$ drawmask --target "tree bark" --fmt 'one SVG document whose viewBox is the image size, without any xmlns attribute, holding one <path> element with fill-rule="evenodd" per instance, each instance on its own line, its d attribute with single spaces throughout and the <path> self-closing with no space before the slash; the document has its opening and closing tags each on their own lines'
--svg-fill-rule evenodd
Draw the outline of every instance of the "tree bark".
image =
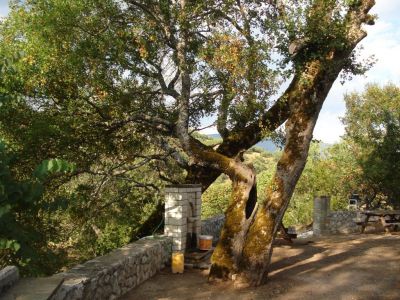
<svg viewBox="0 0 400 300">
<path fill-rule="evenodd" d="M 235 172 L 241 172 L 243 176 L 235 176 L 231 177 L 232 183 L 232 194 L 230 203 L 225 214 L 226 219 L 220 237 L 220 241 L 214 251 L 212 258 L 212 265 L 210 273 L 210 279 L 219 278 L 227 279 L 230 278 L 239 271 L 238 267 L 241 259 L 248 231 L 257 209 L 256 196 L 256 179 L 254 170 L 246 166 L 242 163 L 235 167 Z"/>
<path fill-rule="evenodd" d="M 210 272 L 210 281 L 216 278 L 227 279 L 233 279 L 238 286 L 256 286 L 262 284 L 266 278 L 272 254 L 272 245 L 280 223 L 305 165 L 315 125 L 320 111 L 330 89 L 354 48 L 367 34 L 359 27 L 369 10 L 373 5 L 374 1 L 365 1 L 358 11 L 349 13 L 349 19 L 353 18 L 353 26 L 349 31 L 349 45 L 344 49 L 333 49 L 327 53 L 325 57 L 308 61 L 304 64 L 304 68 L 295 75 L 285 94 L 289 105 L 289 117 L 285 125 L 286 129 L 286 143 L 271 183 L 265 193 L 265 200 L 257 205 L 249 219 L 244 218 L 244 208 L 248 198 L 248 187 L 240 192 L 239 185 L 234 181 L 234 190 L 231 203 L 226 213 L 226 222 L 223 228 L 219 242 L 212 258 L 212 266 Z"/>
<path fill-rule="evenodd" d="M 223 139 L 223 143 L 217 147 L 216 152 L 229 158 L 234 158 L 241 152 L 247 150 L 262 140 L 262 130 L 273 132 L 283 124 L 287 120 L 290 111 L 287 99 L 287 95 L 290 94 L 290 86 L 279 100 L 275 102 L 261 118 L 256 120 L 244 128 L 233 128 Z M 208 166 L 192 164 L 187 169 L 187 174 L 185 182 L 193 184 L 194 183 L 201 184 L 204 192 L 224 171 L 218 169 L 212 168 Z"/>
<path fill-rule="evenodd" d="M 254 171 L 240 161 L 232 158 L 248 147 L 261 136 L 260 127 L 252 124 L 242 130 L 234 129 L 217 150 L 191 143 L 195 163 L 189 173 L 189 178 L 198 180 L 206 187 L 222 172 L 226 174 L 231 178 L 233 185 L 231 201 L 225 214 L 226 219 L 221 234 L 219 242 L 212 257 L 212 263 L 209 279 L 233 279 L 238 285 L 255 286 L 260 285 L 266 278 L 272 253 L 272 244 L 280 223 L 305 165 L 315 125 L 321 108 L 332 85 L 341 71 L 346 65 L 351 54 L 356 45 L 367 35 L 360 26 L 369 20 L 368 12 L 374 4 L 374 0 L 363 0 L 353 6 L 347 14 L 347 43 L 345 47 L 340 44 L 337 48 L 327 49 L 324 54 L 319 53 L 317 58 L 312 58 L 301 63 L 290 85 L 282 97 L 285 108 L 277 120 L 282 123 L 287 117 L 286 128 L 286 143 L 281 157 L 278 162 L 274 177 L 266 191 L 263 202 L 256 201 L 256 181 Z M 212 171 L 207 175 L 207 169 Z"/>
<path fill-rule="evenodd" d="M 277 169 L 271 184 L 266 191 L 266 200 L 260 206 L 248 233 L 245 246 L 243 250 L 243 255 L 240 273 L 237 278 L 239 283 L 252 286 L 262 284 L 266 278 L 268 272 L 268 268 L 272 254 L 272 244 L 282 219 L 295 188 L 297 182 L 305 166 L 313 131 L 323 102 L 326 97 L 321 97 L 315 105 L 311 98 L 299 103 L 286 123 L 286 135 L 287 141 L 282 155 L 277 165 Z"/>
<path fill-rule="evenodd" d="M 216 278 L 227 279 L 234 279 L 238 285 L 248 285 L 255 286 L 261 284 L 266 275 L 272 252 L 272 243 L 297 182 L 305 165 L 314 127 L 316 123 L 320 110 L 333 81 L 320 82 L 321 62 L 315 61 L 309 64 L 308 71 L 298 75 L 293 84 L 297 87 L 292 94 L 291 114 L 286 124 L 286 145 L 277 166 L 276 172 L 272 181 L 266 192 L 266 199 L 255 207 L 251 215 L 246 218 L 245 209 L 250 194 L 249 183 L 254 187 L 255 183 L 248 181 L 246 185 L 233 180 L 233 188 L 232 200 L 225 215 L 226 219 L 219 242 L 212 258 L 212 265 L 210 273 L 210 281 Z M 309 93 L 316 90 L 318 93 Z"/>
</svg>

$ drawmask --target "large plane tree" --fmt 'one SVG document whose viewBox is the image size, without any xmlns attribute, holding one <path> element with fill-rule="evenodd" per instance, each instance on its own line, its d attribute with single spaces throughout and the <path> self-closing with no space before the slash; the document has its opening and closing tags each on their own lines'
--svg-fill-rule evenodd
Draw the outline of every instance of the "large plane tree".
<svg viewBox="0 0 400 300">
<path fill-rule="evenodd" d="M 158 152 L 142 161 L 170 157 L 186 172 L 186 183 L 200 183 L 205 190 L 223 172 L 232 180 L 233 190 L 220 240 L 213 255 L 210 278 L 234 279 L 241 284 L 260 285 L 266 277 L 272 251 L 272 242 L 305 164 L 316 121 L 327 94 L 339 74 L 358 74 L 365 71 L 365 65 L 356 61 L 355 47 L 366 35 L 362 24 L 373 24 L 375 18 L 368 14 L 374 0 L 223 0 L 213 1 L 191 0 L 102 0 L 92 1 L 29 0 L 21 2 L 13 2 L 10 16 L 1 25 L 2 56 L 14 57 L 15 70 L 2 80 L 2 88 L 21 95 L 20 100 L 32 110 L 63 118 L 72 136 L 82 134 L 82 140 L 64 146 L 78 157 L 85 151 L 87 159 L 99 159 L 110 151 L 119 152 L 114 156 L 124 162 L 112 168 L 112 173 L 119 174 L 130 169 L 130 163 L 148 146 Z M 254 169 L 243 162 L 243 152 L 264 138 L 273 136 L 278 129 L 284 129 L 284 147 L 272 180 L 260 199 L 256 199 L 256 178 Z M 213 118 L 223 142 L 212 147 L 203 144 L 192 134 L 201 127 L 205 117 Z M 54 128 L 54 134 L 60 134 L 60 128 Z"/>
</svg>

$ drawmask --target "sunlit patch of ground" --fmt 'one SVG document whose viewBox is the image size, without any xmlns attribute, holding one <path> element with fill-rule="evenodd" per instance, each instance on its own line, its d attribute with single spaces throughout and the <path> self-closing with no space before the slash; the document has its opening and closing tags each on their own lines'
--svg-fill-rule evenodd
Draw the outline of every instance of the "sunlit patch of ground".
<svg viewBox="0 0 400 300">
<path fill-rule="evenodd" d="M 299 239 L 290 245 L 280 245 L 275 247 L 268 283 L 258 288 L 234 289 L 231 283 L 207 284 L 207 271 L 193 270 L 187 270 L 181 275 L 172 275 L 168 268 L 121 298 L 126 300 L 141 299 L 171 300 L 176 299 L 214 299 L 229 300 L 242 299 L 246 300 L 267 299 L 343 299 L 400 299 L 400 233 L 386 235 L 382 234 L 377 235 L 373 234 L 334 236 L 313 240 L 309 243 L 310 239 Z"/>
</svg>

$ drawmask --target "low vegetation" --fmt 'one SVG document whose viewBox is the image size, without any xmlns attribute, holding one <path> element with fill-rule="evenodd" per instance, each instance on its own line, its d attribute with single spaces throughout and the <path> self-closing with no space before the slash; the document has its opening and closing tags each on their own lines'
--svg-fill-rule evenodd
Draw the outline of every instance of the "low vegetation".
<svg viewBox="0 0 400 300">
<path fill-rule="evenodd" d="M 4 102 L 0 112 L 2 116 L 0 158 L 0 228 L 1 265 L 14 264 L 20 266 L 23 274 L 38 275 L 49 274 L 73 264 L 107 252 L 145 235 L 162 230 L 160 208 L 163 204 L 162 191 L 165 184 L 174 178 L 178 181 L 184 174 L 176 165 L 154 158 L 151 164 L 141 164 L 142 160 L 137 159 L 137 167 L 126 171 L 118 177 L 102 172 L 83 172 L 79 156 L 73 159 L 73 152 L 57 150 L 53 153 L 65 153 L 73 163 L 56 159 L 40 162 L 40 155 L 44 160 L 46 152 L 35 151 L 31 147 L 40 136 L 40 132 L 32 135 L 30 130 L 20 131 L 7 122 L 8 107 L 11 103 Z M 399 89 L 392 85 L 381 87 L 370 84 L 363 93 L 346 95 L 348 110 L 344 121 L 347 131 L 342 142 L 329 145 L 313 141 L 307 163 L 284 217 L 284 225 L 289 226 L 303 226 L 312 223 L 312 202 L 315 195 L 330 195 L 333 209 L 346 209 L 350 195 L 356 192 L 360 195 L 364 208 L 396 208 L 400 205 L 397 195 L 399 167 L 399 118 L 400 110 L 398 105 Z M 262 193 L 271 179 L 277 161 L 280 155 L 279 151 L 269 152 L 257 146 L 244 153 L 245 163 L 254 166 L 258 179 L 257 192 Z M 224 213 L 230 199 L 231 183 L 227 176 L 222 175 L 207 190 L 203 195 L 202 217 L 205 218 Z M 219 144 L 220 140 L 196 133 L 196 138 L 209 145 Z M 371 109 L 375 109 L 375 117 L 366 119 L 362 114 Z M 12 112 L 20 119 L 27 112 L 26 108 Z M 99 161 L 92 163 L 92 169 L 101 170 Z M 36 125 L 30 120 L 27 130 Z M 45 120 L 46 129 L 51 124 L 50 120 Z M 105 157 L 103 163 L 113 159 Z"/>
<path fill-rule="evenodd" d="M 374 24 L 374 17 L 368 14 L 375 1 L 289 1 L 287 5 L 277 5 L 276 1 L 143 1 L 29 0 L 11 2 L 10 14 L 0 24 L 0 265 L 17 264 L 25 276 L 50 274 L 76 263 L 107 252 L 143 236 L 162 230 L 163 186 L 172 183 L 199 183 L 207 190 L 204 196 L 204 217 L 222 213 L 230 201 L 233 214 L 213 260 L 213 275 L 226 278 L 236 267 L 251 284 L 258 285 L 266 273 L 268 262 L 264 260 L 271 248 L 275 229 L 292 197 L 284 220 L 288 226 L 311 223 L 311 204 L 315 194 L 331 195 L 334 208 L 346 208 L 348 196 L 354 191 L 359 192 L 368 207 L 383 206 L 398 207 L 399 141 L 399 91 L 397 87 L 369 86 L 364 94 L 353 94 L 346 97 L 348 112 L 345 119 L 347 134 L 343 141 L 326 149 L 315 141 L 309 149 L 312 132 L 325 98 L 337 75 L 359 75 L 371 66 L 370 62 L 359 63 L 354 48 L 366 35 L 362 24 Z M 236 226 L 239 219 L 244 220 L 247 203 L 254 204 L 255 173 L 260 206 L 252 216 L 259 222 L 246 221 L 249 230 Z M 198 135 L 204 117 L 216 116 L 220 140 Z M 285 144 L 281 152 L 270 153 L 253 146 L 260 141 L 273 137 Z M 241 243 L 238 256 L 232 252 L 232 242 Z M 280 84 L 292 81 L 284 92 Z M 227 175 L 235 184 L 233 193 Z M 285 135 L 279 135 L 279 129 L 285 127 Z M 246 238 L 237 241 L 239 231 Z M 254 240 L 261 246 L 254 252 Z M 301 178 L 291 198 L 293 191 L 302 172 Z"/>
</svg>

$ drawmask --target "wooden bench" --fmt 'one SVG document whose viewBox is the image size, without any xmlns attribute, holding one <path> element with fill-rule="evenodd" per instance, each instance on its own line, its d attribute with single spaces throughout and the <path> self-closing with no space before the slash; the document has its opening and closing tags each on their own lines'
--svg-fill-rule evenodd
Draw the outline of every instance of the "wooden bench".
<svg viewBox="0 0 400 300">
<path fill-rule="evenodd" d="M 400 226 L 400 210 L 368 210 L 366 211 L 361 211 L 359 215 L 357 216 L 364 215 L 365 215 L 365 218 L 362 222 L 361 219 L 356 221 L 356 224 L 361 226 L 361 233 L 363 233 L 369 222 L 370 223 L 379 223 L 382 225 L 386 232 L 389 232 L 390 227 L 391 228 L 395 229 Z M 370 218 L 376 219 L 372 221 L 371 221 Z"/>
<path fill-rule="evenodd" d="M 389 227 L 392 226 L 397 227 L 395 226 L 400 226 L 400 221 L 396 220 L 387 220 L 383 219 L 382 221 L 382 225 L 385 227 Z"/>
<path fill-rule="evenodd" d="M 390 232 L 389 228 L 390 229 L 395 230 L 400 224 L 400 222 L 397 220 L 386 220 L 383 216 L 382 218 L 381 216 L 380 221 L 386 232 Z"/>
<path fill-rule="evenodd" d="M 364 226 L 365 224 L 365 226 L 369 223 L 373 224 L 374 223 L 379 222 L 379 218 L 377 221 L 376 219 L 372 220 L 365 220 L 357 219 L 353 219 L 353 221 L 354 221 L 356 225 L 360 226 Z"/>
</svg>

